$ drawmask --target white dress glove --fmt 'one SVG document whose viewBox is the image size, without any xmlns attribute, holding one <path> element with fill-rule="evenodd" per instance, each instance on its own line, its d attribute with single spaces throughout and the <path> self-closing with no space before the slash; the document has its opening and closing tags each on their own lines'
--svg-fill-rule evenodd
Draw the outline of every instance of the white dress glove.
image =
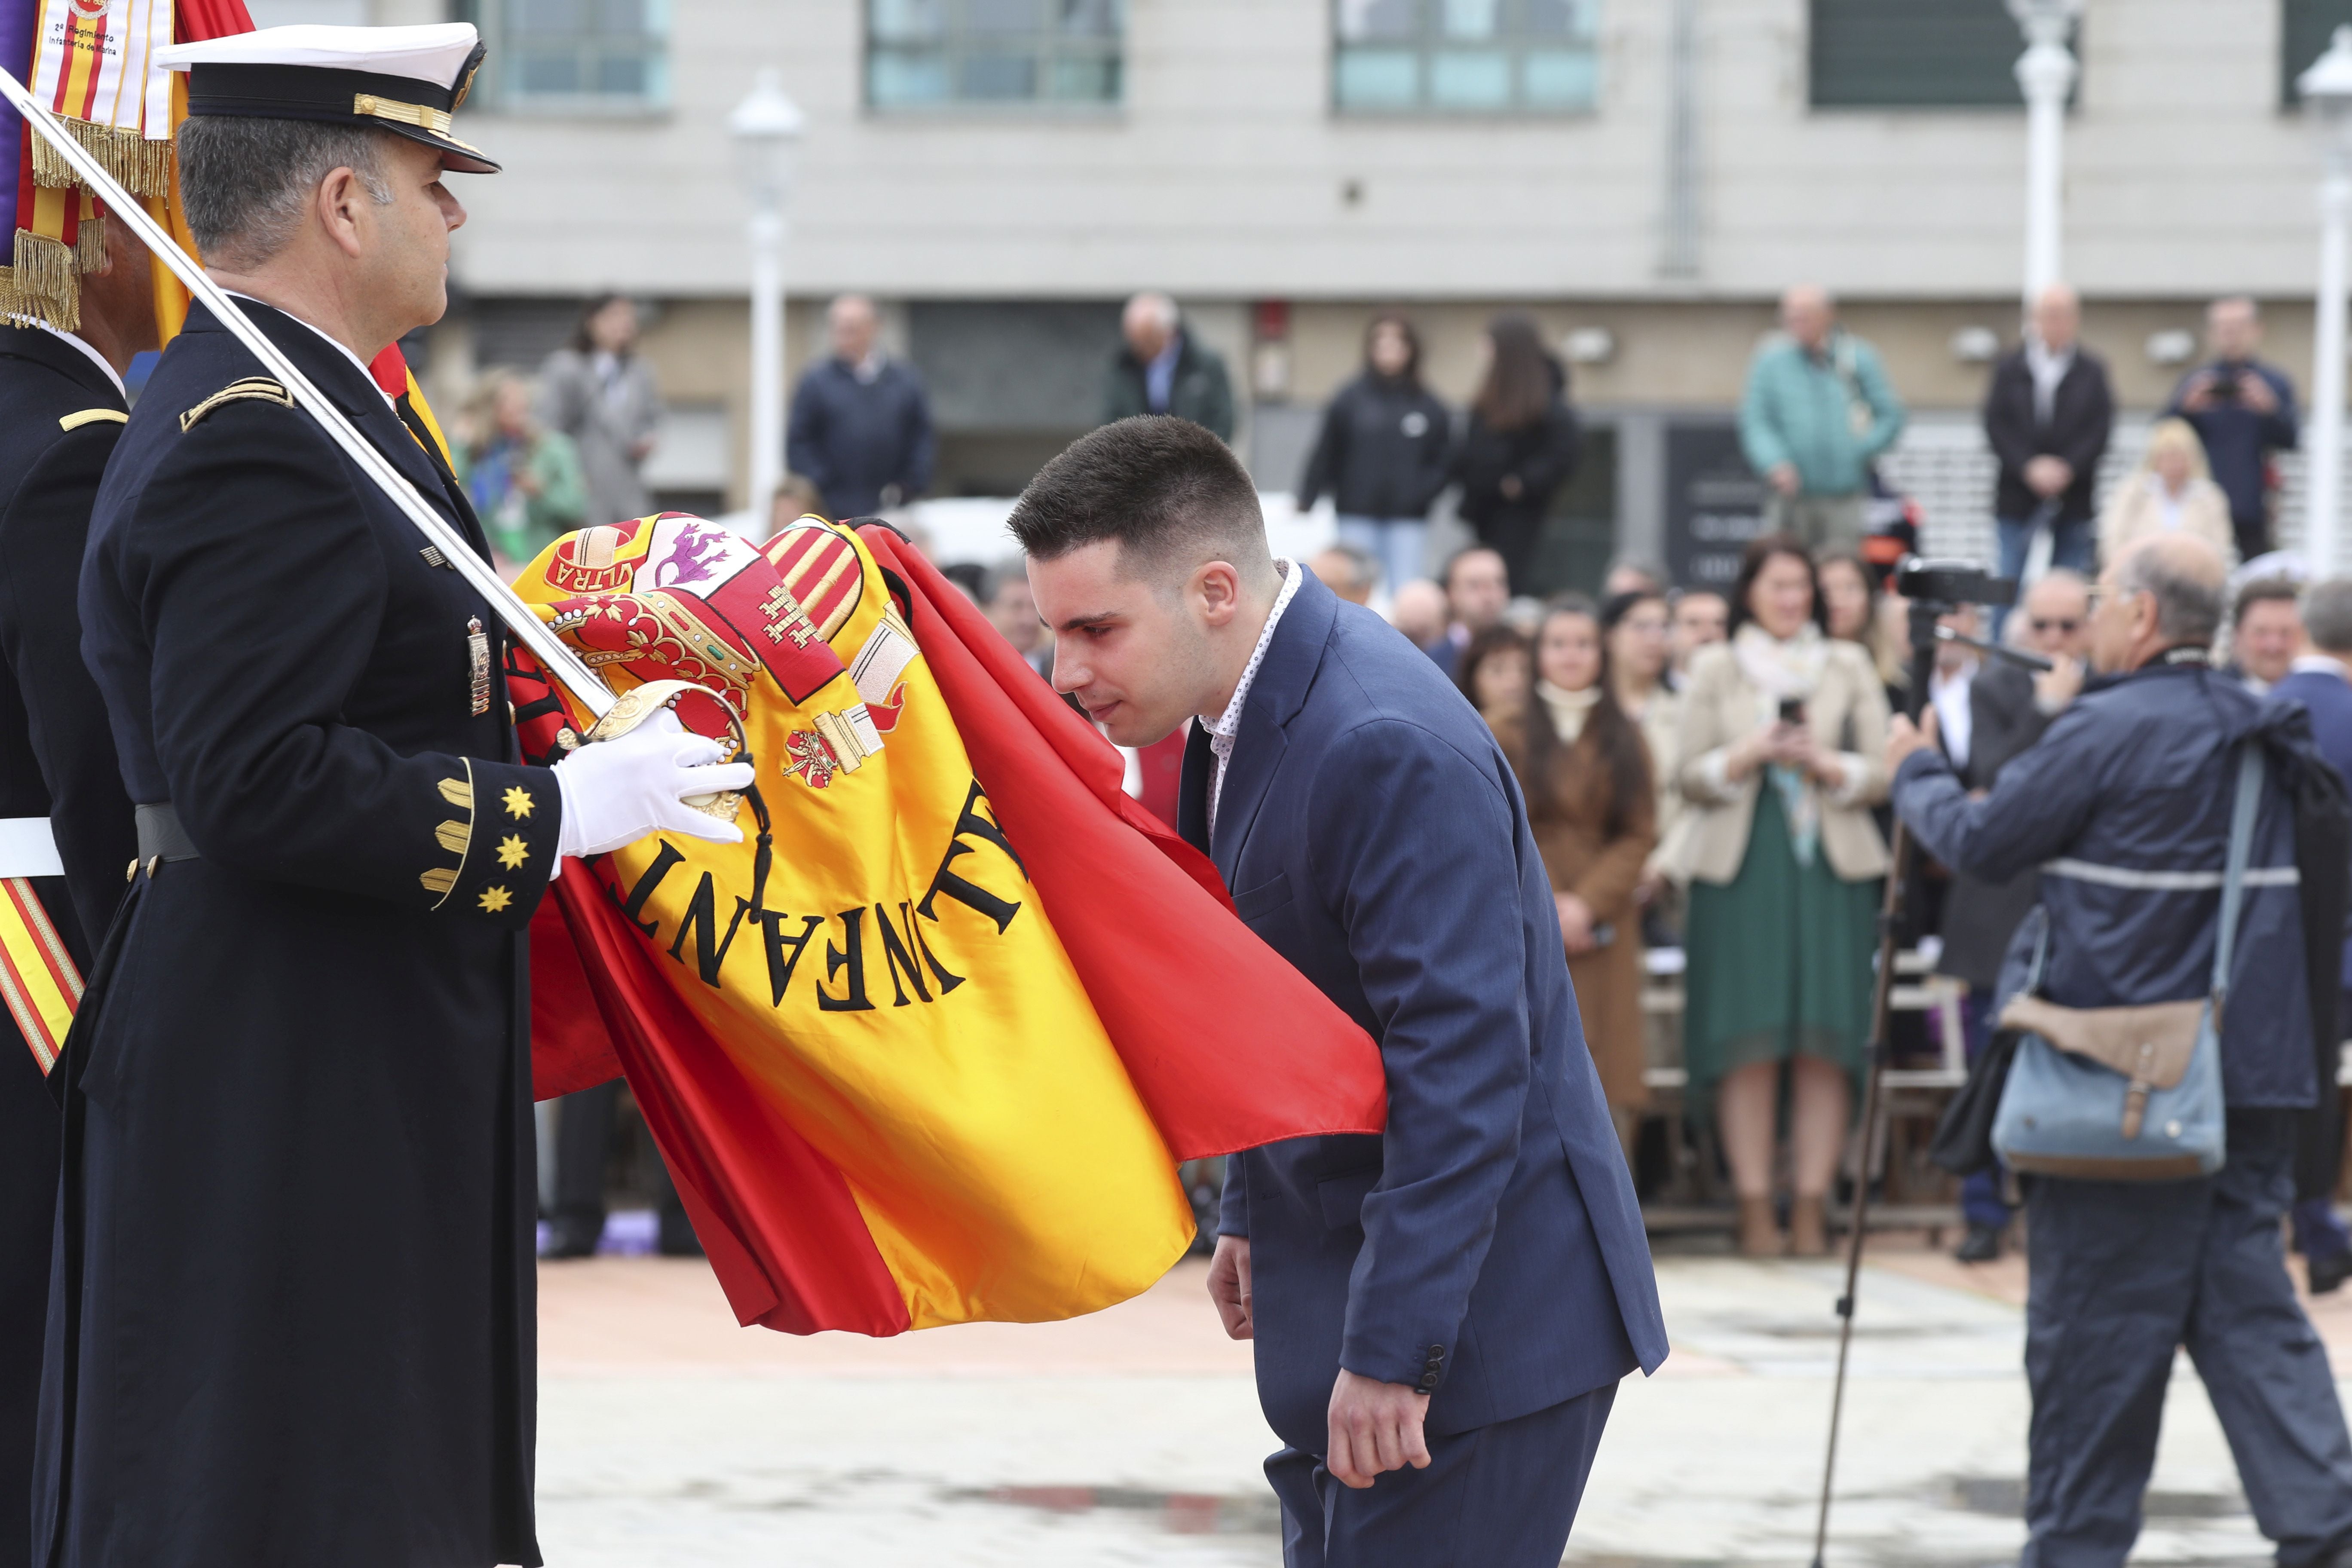
<svg viewBox="0 0 2352 1568">
<path fill-rule="evenodd" d="M 741 843 L 741 828 L 683 804 L 683 797 L 748 789 L 755 780 L 750 763 L 720 763 L 721 748 L 717 742 L 687 732 L 674 712 L 665 709 L 625 735 L 577 748 L 552 768 L 561 791 L 562 815 L 558 857 L 586 857 L 615 849 L 660 830 L 713 842 Z"/>
</svg>

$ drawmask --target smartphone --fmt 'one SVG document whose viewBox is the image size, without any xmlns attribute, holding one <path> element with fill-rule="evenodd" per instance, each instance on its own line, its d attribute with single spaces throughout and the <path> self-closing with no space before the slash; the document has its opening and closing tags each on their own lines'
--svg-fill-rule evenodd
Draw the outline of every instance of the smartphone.
<svg viewBox="0 0 2352 1568">
<path fill-rule="evenodd" d="M 1802 724 L 1805 721 L 1805 705 L 1801 699 L 1782 699 L 1779 705 L 1779 721 L 1784 724 Z"/>
</svg>

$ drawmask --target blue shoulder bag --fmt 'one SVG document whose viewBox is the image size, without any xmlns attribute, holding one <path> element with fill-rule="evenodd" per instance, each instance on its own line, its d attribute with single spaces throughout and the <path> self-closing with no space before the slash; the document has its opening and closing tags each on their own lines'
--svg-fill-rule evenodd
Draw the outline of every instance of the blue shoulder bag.
<svg viewBox="0 0 2352 1568">
<path fill-rule="evenodd" d="M 2059 1006 L 2036 995 L 2048 939 L 2046 925 L 2028 990 L 2002 1009 L 1999 1024 L 2022 1032 L 1995 1119 L 1992 1143 L 2011 1167 L 2025 1173 L 2104 1181 L 2165 1181 L 2210 1175 L 2226 1161 L 2225 1116 L 2219 1038 L 2253 826 L 2263 791 L 2265 763 L 2258 741 L 2242 743 L 2210 991 L 2206 998 L 2137 1006 L 2084 1009 Z"/>
</svg>

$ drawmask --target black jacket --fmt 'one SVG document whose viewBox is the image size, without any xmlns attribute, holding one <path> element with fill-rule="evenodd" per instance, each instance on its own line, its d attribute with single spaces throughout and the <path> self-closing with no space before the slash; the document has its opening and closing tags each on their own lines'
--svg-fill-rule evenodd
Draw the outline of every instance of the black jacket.
<svg viewBox="0 0 2352 1568">
<path fill-rule="evenodd" d="M 104 708 L 81 658 L 75 591 L 91 509 L 106 460 L 123 428 L 124 398 L 112 381 L 78 348 L 39 329 L 0 325 L 0 647 L 9 679 L 0 682 L 0 817 L 48 819 L 66 876 L 31 879 L 30 889 L 78 970 L 84 974 L 125 885 L 123 871 L 133 852 L 131 806 L 123 792 Z M 0 1014 L 0 1565 L 24 1565 L 31 1531 L 28 1510 L 59 1156 L 60 1117 L 30 1041 Z"/>
<path fill-rule="evenodd" d="M 486 604 L 305 414 L 274 395 L 257 361 L 199 305 L 161 359 L 109 465 L 94 512 L 81 588 L 85 654 L 109 706 L 132 800 L 172 803 L 199 854 L 134 879 L 110 972 L 90 987 L 69 1055 L 65 1266 L 61 1399 L 47 1400 L 36 1521 L 66 1563 L 539 1563 L 532 1522 L 535 1173 L 524 930 L 552 870 L 562 804 L 553 773 L 513 761 L 500 625 Z M 464 497 L 360 367 L 309 327 L 265 305 L 245 310 L 486 560 L 488 552 Z"/>
<path fill-rule="evenodd" d="M 1548 513 L 1554 495 L 1574 472 L 1581 442 L 1578 420 L 1566 397 L 1565 373 L 1544 418 L 1517 430 L 1500 431 L 1489 427 L 1474 408 L 1452 463 L 1452 476 L 1463 485 L 1459 513 L 1475 526 L 1489 524 L 1508 516 L 1541 518 Z M 1520 482 L 1517 496 L 1504 494 L 1503 480 L 1515 475 Z"/>
<path fill-rule="evenodd" d="M 1966 981 L 1972 989 L 1990 994 L 1996 984 L 2010 940 L 2036 900 L 2039 889 L 2039 868 L 1994 882 L 1962 871 L 1954 872 L 1942 909 L 1943 950 L 1937 972 Z M 2031 675 L 2004 660 L 1986 659 L 1970 683 L 1971 728 L 1968 765 L 1956 771 L 1969 791 L 1990 791 L 2004 765 L 2039 741 L 2052 721 L 2036 705 Z"/>
<path fill-rule="evenodd" d="M 1152 410 L 1148 397 L 1147 366 L 1123 343 L 1111 363 L 1106 384 L 1104 415 L 1106 423 L 1158 411 L 1198 423 L 1223 440 L 1231 440 L 1234 426 L 1234 405 L 1226 366 L 1221 357 L 1180 326 L 1178 333 L 1180 347 L 1166 409 Z"/>
<path fill-rule="evenodd" d="M 873 381 L 861 382 L 851 366 L 829 357 L 806 372 L 793 395 L 787 441 L 787 466 L 816 487 L 829 516 L 836 520 L 866 515 L 918 498 L 930 484 L 937 446 L 924 387 L 911 368 L 896 360 L 886 360 Z"/>
<path fill-rule="evenodd" d="M 1423 518 L 1447 483 L 1452 445 L 1451 418 L 1444 405 L 1420 384 L 1366 372 L 1342 387 L 1326 408 L 1318 437 L 1300 483 L 1297 504 L 1301 510 L 1312 508 L 1323 494 L 1332 494 L 1338 514 L 1377 519 Z"/>
<path fill-rule="evenodd" d="M 1983 426 L 2000 464 L 1995 510 L 2002 519 L 2023 520 L 2032 517 L 2042 500 L 2025 485 L 2023 470 L 2031 458 L 2053 455 L 2068 463 L 2075 478 L 2062 496 L 2059 522 L 2087 521 L 2093 515 L 2096 468 L 2109 443 L 2114 418 L 2114 403 L 2105 363 L 2078 342 L 2071 363 L 2056 387 L 2049 423 L 2037 420 L 2032 377 L 2022 345 L 2002 357 L 1994 367 L 1982 408 Z"/>
</svg>

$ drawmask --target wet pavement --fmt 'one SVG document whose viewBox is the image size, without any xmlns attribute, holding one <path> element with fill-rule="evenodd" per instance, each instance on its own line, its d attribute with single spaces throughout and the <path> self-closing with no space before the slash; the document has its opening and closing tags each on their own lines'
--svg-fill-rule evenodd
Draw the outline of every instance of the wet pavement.
<svg viewBox="0 0 2352 1568">
<path fill-rule="evenodd" d="M 706 1268 L 659 1258 L 602 1258 L 542 1267 L 540 1532 L 550 1568 L 1071 1568 L 1098 1564 L 1271 1568 L 1280 1561 L 1277 1515 L 1258 1466 L 1274 1444 L 1255 1408 L 1246 1347 L 1224 1341 L 1204 1300 L 1200 1264 L 1186 1265 L 1139 1300 L 1071 1324 L 969 1326 L 881 1342 L 736 1329 Z M 1833 1265 L 1668 1255 L 1658 1265 L 1675 1354 L 1660 1375 L 1623 1385 L 1567 1560 L 1573 1564 L 1801 1563 L 1810 1561 L 1835 1337 Z M 2019 1544 L 2026 1398 L 2019 1371 L 2022 1271 L 2013 1263 L 1967 1270 L 1916 1245 L 1881 1248 L 1864 1277 L 1830 1563 L 1969 1567 L 2013 1561 Z M 2201 1565 L 2266 1562 L 2203 1392 L 2184 1363 L 2174 1378 L 2140 1562 Z M 2352 1309 L 2329 1299 L 2316 1314 L 2344 1371 L 2351 1365 Z"/>
</svg>

